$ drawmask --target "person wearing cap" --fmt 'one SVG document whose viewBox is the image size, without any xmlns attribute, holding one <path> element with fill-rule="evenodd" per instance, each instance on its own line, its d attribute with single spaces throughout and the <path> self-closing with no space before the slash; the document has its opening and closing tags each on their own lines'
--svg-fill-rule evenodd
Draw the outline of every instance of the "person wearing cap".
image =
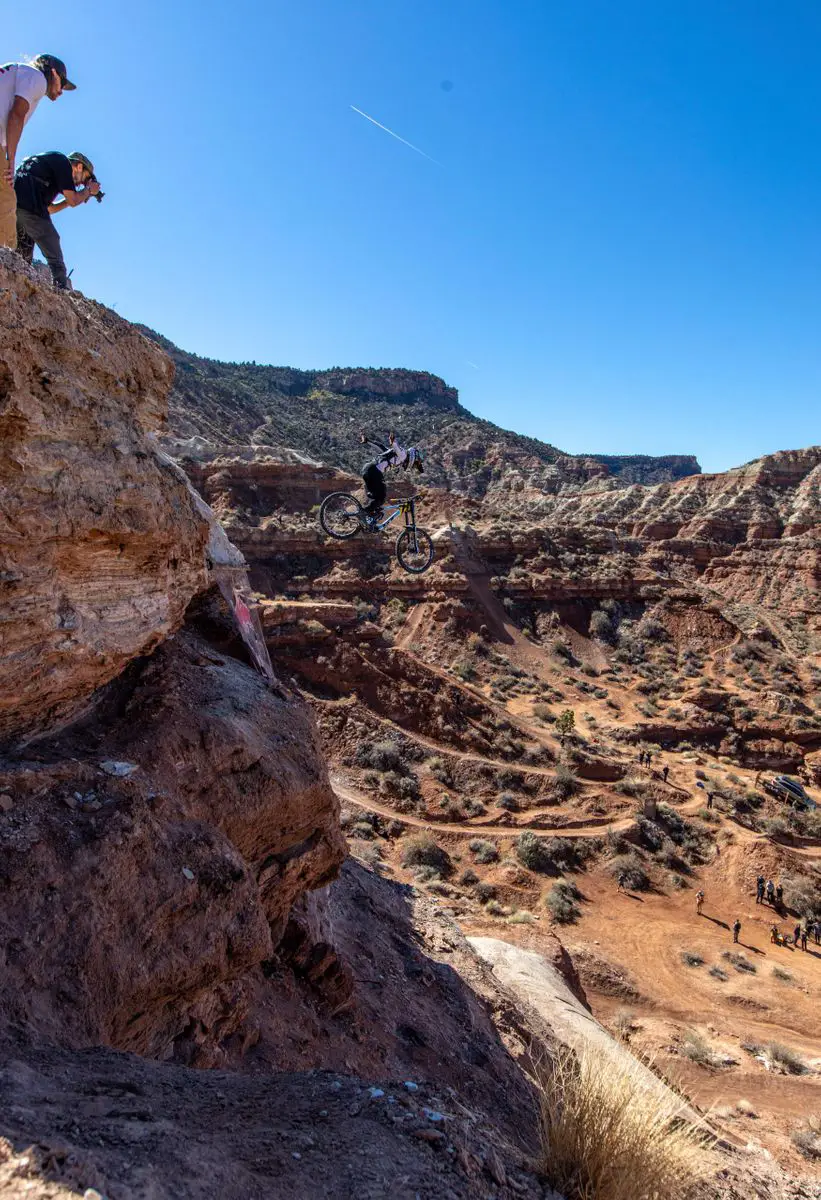
<svg viewBox="0 0 821 1200">
<path fill-rule="evenodd" d="M 53 55 L 41 55 L 30 64 L 10 63 L 0 66 L 0 245 L 14 249 L 17 243 L 14 180 L 17 152 L 23 128 L 44 96 L 54 101 L 65 91 L 74 90 L 76 86 L 68 80 L 65 64 Z"/>
<path fill-rule="evenodd" d="M 31 264 L 35 245 L 41 250 L 50 269 L 55 287 L 65 289 L 69 286 L 60 238 L 51 218 L 54 213 L 85 203 L 100 191 L 99 184 L 93 179 L 94 169 L 92 162 L 83 154 L 75 152 L 67 156 L 59 152 L 53 151 L 32 156 L 23 161 L 15 175 L 17 251 L 25 260 Z M 61 194 L 63 199 L 55 204 L 56 197 Z"/>
</svg>

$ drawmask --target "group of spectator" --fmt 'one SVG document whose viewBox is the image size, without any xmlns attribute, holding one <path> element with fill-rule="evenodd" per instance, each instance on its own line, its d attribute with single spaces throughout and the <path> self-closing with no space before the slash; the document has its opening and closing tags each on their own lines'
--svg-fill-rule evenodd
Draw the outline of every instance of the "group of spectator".
<svg viewBox="0 0 821 1200">
<path fill-rule="evenodd" d="M 772 943 L 782 945 L 791 944 L 806 951 L 808 938 L 812 937 L 816 945 L 821 945 L 821 920 L 804 920 L 796 924 L 792 934 L 782 934 L 777 925 L 773 924 L 770 930 Z M 756 904 L 768 903 L 779 911 L 783 909 L 783 885 L 770 879 L 765 880 L 764 875 L 758 875 L 756 882 Z"/>
</svg>

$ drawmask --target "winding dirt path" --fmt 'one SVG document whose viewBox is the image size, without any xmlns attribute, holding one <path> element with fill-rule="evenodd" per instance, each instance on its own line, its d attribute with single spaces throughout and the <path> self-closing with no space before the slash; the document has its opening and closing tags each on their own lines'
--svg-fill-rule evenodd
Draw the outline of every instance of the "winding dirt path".
<svg viewBox="0 0 821 1200">
<path fill-rule="evenodd" d="M 582 820 L 572 820 L 560 827 L 528 823 L 541 815 L 560 816 L 555 806 L 531 810 L 526 815 L 528 822 L 510 825 L 498 825 L 487 822 L 468 824 L 457 824 L 433 821 L 421 817 L 399 813 L 387 805 L 380 804 L 356 792 L 337 775 L 331 774 L 330 778 L 331 784 L 338 797 L 363 809 L 380 815 L 405 825 L 430 831 L 467 836 L 476 836 L 480 834 L 491 834 L 495 837 L 517 837 L 523 832 L 560 837 L 596 837 L 611 831 L 618 832 L 629 828 L 636 822 L 635 814 L 611 819 L 605 817 Z M 700 797 L 679 807 L 675 810 L 683 814 L 694 812 L 704 804 Z"/>
</svg>

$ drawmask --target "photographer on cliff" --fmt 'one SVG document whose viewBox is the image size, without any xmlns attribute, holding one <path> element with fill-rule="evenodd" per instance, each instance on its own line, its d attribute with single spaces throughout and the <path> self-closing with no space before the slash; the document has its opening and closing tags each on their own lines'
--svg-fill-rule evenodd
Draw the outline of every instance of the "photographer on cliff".
<svg viewBox="0 0 821 1200">
<path fill-rule="evenodd" d="M 52 214 L 84 204 L 94 196 L 101 200 L 100 185 L 95 179 L 93 164 L 86 156 L 78 152 L 67 155 L 54 151 L 25 158 L 16 172 L 14 184 L 17 203 L 17 251 L 28 263 L 32 262 L 35 245 L 41 250 L 50 269 L 55 287 L 62 290 L 70 287 L 58 232 L 51 219 Z M 60 193 L 63 200 L 54 203 Z"/>
</svg>

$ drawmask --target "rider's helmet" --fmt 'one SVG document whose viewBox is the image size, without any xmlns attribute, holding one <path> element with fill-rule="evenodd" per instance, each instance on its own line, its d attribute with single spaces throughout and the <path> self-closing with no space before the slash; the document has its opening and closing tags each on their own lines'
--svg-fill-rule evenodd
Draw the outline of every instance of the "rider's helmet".
<svg viewBox="0 0 821 1200">
<path fill-rule="evenodd" d="M 421 450 L 415 447 L 410 447 L 407 452 L 408 454 L 408 460 L 407 464 L 409 468 L 414 467 L 420 474 L 424 469 L 424 456 Z"/>
</svg>

